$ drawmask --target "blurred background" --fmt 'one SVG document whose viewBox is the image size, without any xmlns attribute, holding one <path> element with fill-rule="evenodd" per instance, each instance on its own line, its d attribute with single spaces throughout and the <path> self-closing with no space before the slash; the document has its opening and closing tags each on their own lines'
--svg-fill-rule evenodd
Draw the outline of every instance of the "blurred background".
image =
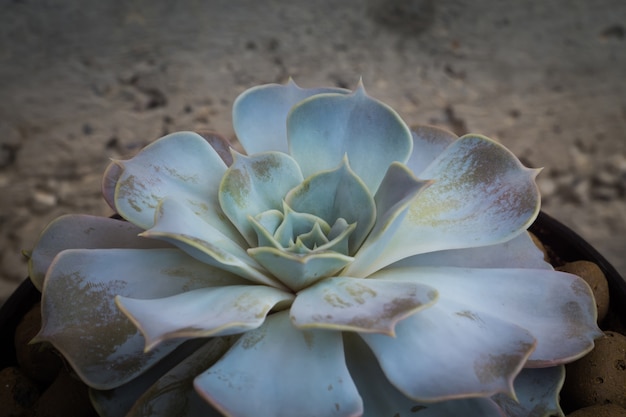
<svg viewBox="0 0 626 417">
<path fill-rule="evenodd" d="M 272 1 L 244 0 L 0 0 L 0 261 L 0 304 L 28 274 L 20 250 L 31 248 L 42 228 L 51 220 L 64 213 L 112 214 L 100 196 L 100 177 L 110 158 L 125 157 L 162 135 L 177 130 L 212 129 L 232 138 L 231 105 L 238 94 L 252 85 L 271 82 L 284 83 L 291 76 L 303 87 L 327 85 L 354 88 L 362 76 L 368 93 L 394 107 L 409 124 L 436 124 L 460 134 L 471 132 L 484 134 L 505 143 L 527 166 L 545 167 L 538 180 L 543 196 L 543 209 L 584 236 L 626 276 L 626 6 L 625 0 L 522 0 L 510 3 L 497 0 L 278 0 Z"/>
</svg>

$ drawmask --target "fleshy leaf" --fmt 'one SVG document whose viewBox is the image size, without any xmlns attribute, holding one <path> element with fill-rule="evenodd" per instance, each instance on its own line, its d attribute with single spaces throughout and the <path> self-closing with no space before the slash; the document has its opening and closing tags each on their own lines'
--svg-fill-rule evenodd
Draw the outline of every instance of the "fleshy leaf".
<svg viewBox="0 0 626 417">
<path fill-rule="evenodd" d="M 124 221 L 109 218 L 86 215 L 64 215 L 51 222 L 42 233 L 36 245 L 29 255 L 29 276 L 35 287 L 41 291 L 46 273 L 55 256 L 66 249 L 144 248 L 156 248 L 171 247 L 169 244 L 139 237 L 137 235 L 143 231 L 131 223 Z"/>
<path fill-rule="evenodd" d="M 248 154 L 270 151 L 277 151 L 288 153 L 286 120 L 291 108 L 301 101 L 314 95 L 326 93 L 349 93 L 348 90 L 336 88 L 322 88 L 302 89 L 291 78 L 286 85 L 272 84 L 258 86 L 248 89 L 235 100 L 233 107 L 233 127 L 239 140 Z"/>
<path fill-rule="evenodd" d="M 418 254 L 443 250 L 492 245 L 509 240 L 524 231 L 534 220 L 539 211 L 540 197 L 534 178 L 538 171 L 525 168 L 510 151 L 490 139 L 480 136 L 466 135 L 454 142 L 422 173 L 420 177 L 434 180 L 433 184 L 421 192 L 411 205 L 407 214 L 387 246 L 363 273 L 367 275 L 401 259 Z"/>
<path fill-rule="evenodd" d="M 110 390 L 98 390 L 91 388 L 89 392 L 91 401 L 100 417 L 113 417 L 126 416 L 133 406 L 146 391 L 160 380 L 166 374 L 195 352 L 202 349 L 207 342 L 205 339 L 188 340 L 182 344 L 171 353 L 137 377 L 122 385 Z M 228 347 L 234 343 L 235 336 L 211 339 L 207 344 L 215 346 L 216 351 L 221 350 L 222 355 Z M 198 372 L 198 374 L 209 367 L 210 365 Z M 218 358 L 213 359 L 214 363 Z"/>
<path fill-rule="evenodd" d="M 226 172 L 221 182 L 219 192 L 219 202 L 224 212 L 252 247 L 257 245 L 256 233 L 248 219 L 249 215 L 253 217 L 268 210 L 281 210 L 284 197 L 288 191 L 304 180 L 297 164 L 289 155 L 277 152 L 269 152 L 251 156 L 235 155 L 235 160 Z"/>
<path fill-rule="evenodd" d="M 287 131 L 290 153 L 298 162 L 305 178 L 317 172 L 334 168 L 340 163 L 346 153 L 354 171 L 364 182 L 372 194 L 376 192 L 389 165 L 394 161 L 405 162 L 411 154 L 413 142 L 410 130 L 393 109 L 367 95 L 361 84 L 353 93 L 348 95 L 334 94 L 327 94 L 315 96 L 300 103 L 294 107 L 287 120 Z"/>
<path fill-rule="evenodd" d="M 186 205 L 168 198 L 162 201 L 157 210 L 155 226 L 140 235 L 162 240 L 178 247 L 185 252 L 200 261 L 237 275 L 254 282 L 277 287 L 283 286 L 274 279 L 263 272 L 261 266 L 251 258 L 243 248 L 206 222 Z"/>
<path fill-rule="evenodd" d="M 250 216 L 247 218 L 256 234 L 257 238 L 257 246 L 261 247 L 266 246 L 270 246 L 279 249 L 283 246 L 274 238 L 273 234 L 283 221 L 284 217 L 283 213 L 278 210 L 268 210 L 268 211 L 261 213 L 254 217 Z"/>
<path fill-rule="evenodd" d="M 165 297 L 189 290 L 211 286 L 245 282 L 239 278 L 199 262 L 176 249 L 152 249 L 148 250 L 130 249 L 70 249 L 59 254 L 51 266 L 44 285 L 42 299 L 42 329 L 34 341 L 48 340 L 61 352 L 81 378 L 89 385 L 98 389 L 110 389 L 123 384 L 136 377 L 176 347 L 179 341 L 165 343 L 148 353 L 144 353 L 144 337 L 116 306 L 114 300 L 115 295 L 151 298 Z"/>
<path fill-rule="evenodd" d="M 427 285 L 410 283 L 345 277 L 334 277 L 322 281 L 305 289 L 299 293 L 290 310 L 291 319 L 295 326 L 302 329 L 313 328 L 371 333 L 379 333 L 394 336 L 394 328 L 397 322 L 433 304 L 438 296 L 435 289 Z"/>
<path fill-rule="evenodd" d="M 231 150 L 232 149 L 228 140 L 223 136 L 216 132 L 208 130 L 197 130 L 195 132 L 206 140 L 216 152 L 228 167 L 232 164 L 233 160 Z"/>
<path fill-rule="evenodd" d="M 155 299 L 140 299 L 117 296 L 116 301 L 118 306 L 140 330 L 146 339 L 145 351 L 149 351 L 162 341 L 178 338 L 196 338 L 231 335 L 241 333 L 259 327 L 271 309 L 278 303 L 284 304 L 290 302 L 295 298 L 292 294 L 266 286 L 233 285 L 218 287 L 197 289 L 167 297 Z"/>
<path fill-rule="evenodd" d="M 411 268 L 384 269 L 370 278 L 397 280 L 404 280 L 434 285 L 439 292 L 440 298 L 437 305 L 446 306 L 449 302 L 453 305 L 461 305 L 460 310 L 472 315 L 495 317 L 528 330 L 537 341 L 537 346 L 530 356 L 526 367 L 539 367 L 552 366 L 577 359 L 591 350 L 594 344 L 593 340 L 602 334 L 596 324 L 596 309 L 593 297 L 587 284 L 580 278 L 570 274 L 544 269 L 477 269 L 446 267 L 415 267 Z"/>
<path fill-rule="evenodd" d="M 412 128 L 413 146 L 414 150 L 406 164 L 412 171 L 415 175 L 423 178 L 421 174 L 451 143 L 458 139 L 458 136 L 451 132 L 434 126 L 423 125 Z"/>
<path fill-rule="evenodd" d="M 334 224 L 339 218 L 343 218 L 348 224 L 356 223 L 356 228 L 349 238 L 349 255 L 353 254 L 362 243 L 372 227 L 376 217 L 376 211 L 374 199 L 365 185 L 351 169 L 345 157 L 339 166 L 332 170 L 320 172 L 310 177 L 289 192 L 284 200 L 295 211 L 312 214 L 321 218 L 329 224 Z"/>
<path fill-rule="evenodd" d="M 157 381 L 135 402 L 129 413 L 124 417 L 169 417 L 173 416 L 196 417 L 222 417 L 222 415 L 197 394 L 193 386 L 193 381 L 195 377 L 203 372 L 216 362 L 227 350 L 232 345 L 227 338 L 212 338 Z"/>
<path fill-rule="evenodd" d="M 207 222 L 234 241 L 239 242 L 241 238 L 231 224 L 223 220 L 224 216 L 218 203 L 218 190 L 220 181 L 226 170 L 226 165 L 210 144 L 201 136 L 192 132 L 178 132 L 163 137 L 144 148 L 133 159 L 118 162 L 124 170 L 119 178 L 115 192 L 115 203 L 117 211 L 124 218 L 144 229 L 152 227 L 154 223 L 156 210 L 160 201 L 166 197 L 174 199 L 187 205 Z"/>
<path fill-rule="evenodd" d="M 419 193 L 432 183 L 428 181 L 421 181 L 415 178 L 407 167 L 399 163 L 393 163 L 389 168 L 375 196 L 376 212 L 376 220 L 373 228 L 355 256 L 355 261 L 343 272 L 347 275 L 358 276 L 366 276 L 361 274 L 390 241 L 406 215 L 410 205 Z"/>
<path fill-rule="evenodd" d="M 119 163 L 114 161 L 114 162 L 109 163 L 103 175 L 103 179 L 101 185 L 101 189 L 103 197 L 106 202 L 112 210 L 117 211 L 115 204 L 115 191 L 117 183 L 123 172 L 123 168 L 121 167 Z"/>
<path fill-rule="evenodd" d="M 283 204 L 284 217 L 282 222 L 275 231 L 274 238 L 280 243 L 281 247 L 286 248 L 295 243 L 295 238 L 300 235 L 311 232 L 316 224 L 323 229 L 321 233 L 328 233 L 330 230 L 330 225 L 322 219 L 309 213 L 298 213 L 291 209 L 287 204 Z"/>
<path fill-rule="evenodd" d="M 440 299 L 435 305 L 405 319 L 396 326 L 396 339 L 384 335 L 360 333 L 365 342 L 370 346 L 386 376 L 395 387 L 412 399 L 426 402 L 491 395 L 501 392 L 513 395 L 513 380 L 522 368 L 533 349 L 535 341 L 531 334 L 521 327 L 489 316 L 466 310 L 460 305 Z"/>
<path fill-rule="evenodd" d="M 248 250 L 249 254 L 285 285 L 294 291 L 298 291 L 324 278 L 332 275 L 338 272 L 353 260 L 354 258 L 331 251 L 316 251 L 305 254 L 298 254 L 270 247 L 261 247 Z"/>
<path fill-rule="evenodd" d="M 552 266 L 544 260 L 544 254 L 533 242 L 528 232 L 524 232 L 509 241 L 488 246 L 462 249 L 455 249 L 426 253 L 403 259 L 386 268 L 421 267 L 429 266 L 479 268 L 524 268 L 553 270 Z"/>
<path fill-rule="evenodd" d="M 363 413 L 362 402 L 346 366 L 341 333 L 315 330 L 303 331 L 297 329 L 290 323 L 288 311 L 271 314 L 260 328 L 245 333 L 222 359 L 195 380 L 195 386 L 198 392 L 226 415 L 242 417 L 270 416 L 275 417 L 317 417 L 321 416 L 356 417 Z"/>
<path fill-rule="evenodd" d="M 363 399 L 365 412 L 362 417 L 379 417 L 383 416 L 406 417 L 459 417 L 503 417 L 494 401 L 488 398 L 472 398 L 446 401 L 434 403 L 421 403 L 413 401 L 404 395 L 389 383 L 372 352 L 359 336 L 347 331 L 344 335 L 344 343 L 346 354 L 346 359 L 350 372 Z"/>
<path fill-rule="evenodd" d="M 514 383 L 517 401 L 505 395 L 498 394 L 493 397 L 494 401 L 501 407 L 507 417 L 537 417 L 562 416 L 563 412 L 559 404 L 559 392 L 563 384 L 565 377 L 565 366 L 559 366 L 537 369 L 524 369 L 517 377 Z"/>
</svg>

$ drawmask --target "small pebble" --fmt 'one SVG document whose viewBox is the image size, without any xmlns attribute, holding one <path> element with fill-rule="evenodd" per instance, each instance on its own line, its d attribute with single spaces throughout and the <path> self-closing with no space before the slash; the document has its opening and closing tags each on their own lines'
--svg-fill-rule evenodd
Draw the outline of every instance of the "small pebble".
<svg viewBox="0 0 626 417">
<path fill-rule="evenodd" d="M 607 280 L 605 276 L 598 266 L 595 263 L 587 261 L 575 261 L 556 268 L 557 270 L 570 273 L 581 277 L 591 287 L 596 303 L 598 314 L 597 322 L 599 323 L 606 317 L 609 307 L 609 289 Z"/>
<path fill-rule="evenodd" d="M 613 404 L 626 408 L 626 337 L 618 333 L 607 331 L 603 337 L 595 341 L 595 348 L 588 354 L 582 358 L 566 366 L 566 378 L 561 394 L 563 400 L 562 403 L 567 403 L 573 410 L 594 405 Z"/>
</svg>

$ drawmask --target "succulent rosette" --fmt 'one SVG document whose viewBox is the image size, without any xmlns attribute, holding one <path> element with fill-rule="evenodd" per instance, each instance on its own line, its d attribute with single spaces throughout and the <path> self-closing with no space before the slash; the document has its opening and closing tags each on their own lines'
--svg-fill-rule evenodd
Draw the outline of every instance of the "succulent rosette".
<svg viewBox="0 0 626 417">
<path fill-rule="evenodd" d="M 538 171 L 526 168 L 503 145 L 480 135 L 457 136 L 437 128 L 419 127 L 412 132 L 391 108 L 369 96 L 361 85 L 353 92 L 340 89 L 302 89 L 291 81 L 285 85 L 264 85 L 247 90 L 234 102 L 233 126 L 245 153 L 225 152 L 224 143 L 189 132 L 172 133 L 150 144 L 129 160 L 113 162 L 104 176 L 104 197 L 124 220 L 74 215 L 59 218 L 44 231 L 30 258 L 30 278 L 42 292 L 43 327 L 36 340 L 51 342 L 92 390 L 92 399 L 102 416 L 373 416 L 505 416 L 547 415 L 560 412 L 557 399 L 564 374 L 563 364 L 587 353 L 598 335 L 594 298 L 581 278 L 553 270 L 525 231 L 539 212 L 540 198 L 534 179 Z"/>
</svg>

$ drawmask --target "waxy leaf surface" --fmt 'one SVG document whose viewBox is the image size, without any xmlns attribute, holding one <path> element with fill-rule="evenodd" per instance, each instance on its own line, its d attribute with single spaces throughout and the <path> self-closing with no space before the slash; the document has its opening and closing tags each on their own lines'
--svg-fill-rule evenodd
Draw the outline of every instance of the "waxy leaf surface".
<svg viewBox="0 0 626 417">
<path fill-rule="evenodd" d="M 109 389 L 124 384 L 142 373 L 176 347 L 181 341 L 168 342 L 144 354 L 145 341 L 140 332 L 115 305 L 115 296 L 120 295 L 130 297 L 153 298 L 165 297 L 198 288 L 226 285 L 236 281 L 237 277 L 198 262 L 177 249 L 105 249 L 97 250 L 74 249 L 62 252 L 53 262 L 45 282 L 42 300 L 42 329 L 35 340 L 48 340 L 61 352 L 81 378 L 94 388 Z"/>
<path fill-rule="evenodd" d="M 247 417 L 267 416 L 280 417 L 317 417 L 321 416 L 356 417 L 362 414 L 362 402 L 346 366 L 341 333 L 315 330 L 302 331 L 293 327 L 287 311 L 272 314 L 260 328 L 245 333 L 220 361 L 195 379 L 195 386 L 199 393 L 211 402 L 213 406 L 228 416 Z M 245 400 L 241 395 L 245 391 Z"/>
<path fill-rule="evenodd" d="M 294 107 L 287 120 L 287 132 L 290 153 L 298 162 L 305 178 L 317 172 L 334 168 L 347 156 L 353 169 L 366 185 L 372 194 L 376 192 L 389 165 L 394 161 L 405 162 L 409 157 L 413 144 L 412 136 L 408 128 L 395 111 L 386 105 L 368 96 L 361 85 L 356 91 L 348 95 L 334 94 L 319 95 L 306 100 Z"/>
<path fill-rule="evenodd" d="M 232 285 L 230 286 L 201 288 L 167 297 L 155 299 L 139 299 L 117 296 L 116 303 L 141 331 L 146 339 L 146 351 L 151 349 L 164 340 L 179 338 L 196 338 L 237 334 L 259 327 L 270 310 L 280 302 L 290 302 L 295 298 L 292 294 L 266 286 Z"/>
<path fill-rule="evenodd" d="M 300 292 L 290 310 L 291 318 L 294 324 L 301 329 L 318 328 L 324 329 L 386 334 L 392 337 L 395 333 L 394 328 L 397 322 L 433 304 L 438 296 L 434 288 L 423 284 L 343 277 L 332 277 L 324 280 Z"/>
</svg>

